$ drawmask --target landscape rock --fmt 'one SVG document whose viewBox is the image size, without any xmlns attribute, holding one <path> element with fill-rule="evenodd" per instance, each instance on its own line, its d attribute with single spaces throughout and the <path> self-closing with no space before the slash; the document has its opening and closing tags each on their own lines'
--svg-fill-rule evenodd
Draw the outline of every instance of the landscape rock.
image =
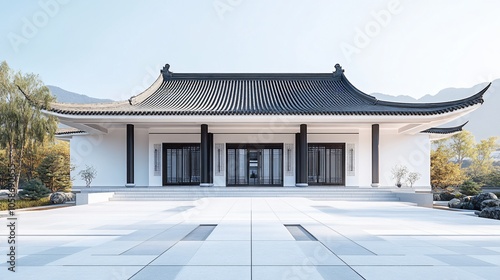
<svg viewBox="0 0 500 280">
<path fill-rule="evenodd" d="M 462 202 L 461 203 L 460 199 L 455 198 L 451 199 L 448 203 L 448 207 L 453 208 L 461 208 Z"/>
<path fill-rule="evenodd" d="M 500 201 L 494 193 L 483 193 L 475 196 L 467 196 L 460 199 L 453 199 L 448 203 L 448 207 L 453 208 L 472 210 L 478 210 L 480 211 L 486 208 L 491 207 L 500 207 Z"/>
<path fill-rule="evenodd" d="M 60 204 L 64 203 L 68 201 L 74 201 L 75 197 L 73 193 L 70 192 L 66 193 L 61 192 L 57 192 L 52 194 L 51 193 L 50 200 L 51 204 Z"/>
<path fill-rule="evenodd" d="M 436 201 L 449 201 L 456 197 L 455 194 L 450 192 L 444 191 L 445 192 L 438 193 L 434 193 L 433 196 L 433 200 Z"/>
<path fill-rule="evenodd" d="M 448 192 L 444 192 L 440 193 L 440 200 L 443 201 L 449 201 L 455 198 L 455 194 Z"/>
<path fill-rule="evenodd" d="M 496 195 L 493 193 L 482 193 L 471 197 L 470 202 L 472 205 L 472 209 L 475 210 L 481 210 L 481 203 L 486 200 L 490 200 L 492 199 L 496 200 L 498 199 Z"/>
<path fill-rule="evenodd" d="M 461 206 L 460 207 L 461 209 L 474 210 L 474 204 L 472 202 L 472 196 L 465 196 L 461 202 Z M 481 209 L 477 209 L 475 210 L 479 210 Z"/>
<path fill-rule="evenodd" d="M 491 207 L 500 207 L 500 199 L 487 199 L 489 200 L 484 200 L 481 204 L 480 210 L 483 210 L 484 208 Z"/>
<path fill-rule="evenodd" d="M 488 207 L 486 208 L 485 208 L 481 211 L 478 214 L 479 217 L 494 219 L 496 219 L 500 220 L 500 207 Z"/>
</svg>

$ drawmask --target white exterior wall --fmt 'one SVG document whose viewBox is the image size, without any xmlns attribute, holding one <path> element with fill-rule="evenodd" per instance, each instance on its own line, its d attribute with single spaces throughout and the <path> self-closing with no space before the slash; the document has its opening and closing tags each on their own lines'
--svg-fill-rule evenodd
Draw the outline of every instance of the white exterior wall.
<svg viewBox="0 0 500 280">
<path fill-rule="evenodd" d="M 97 170 L 97 175 L 90 186 L 125 186 L 126 182 L 126 129 L 110 129 L 107 135 L 98 135 L 73 136 L 70 143 L 70 151 L 71 161 L 75 168 L 71 173 L 71 177 L 74 178 L 74 186 L 85 186 L 85 182 L 78 177 L 78 172 L 86 167 L 85 165 L 93 166 Z"/>
<path fill-rule="evenodd" d="M 76 168 L 71 174 L 75 186 L 80 187 L 85 186 L 85 182 L 79 178 L 78 173 L 86 165 L 93 166 L 98 172 L 97 176 L 91 186 L 121 187 L 126 185 L 126 129 L 110 129 L 108 134 L 99 135 L 74 136 L 71 140 L 71 154 L 72 162 Z M 399 134 L 393 130 L 380 129 L 380 186 L 385 187 L 392 187 L 396 188 L 391 171 L 396 164 L 407 166 L 410 171 L 421 173 L 421 178 L 413 185 L 417 189 L 430 190 L 430 143 L 428 135 L 409 135 Z M 200 133 L 185 134 L 149 133 L 148 129 L 136 128 L 134 137 L 135 181 L 136 186 L 162 186 L 162 176 L 154 176 L 154 144 L 171 143 L 200 143 Z M 308 134 L 308 143 L 338 143 L 353 144 L 355 151 L 355 171 L 353 176 L 346 175 L 346 186 L 358 186 L 362 188 L 371 188 L 371 128 L 360 128 L 358 134 L 334 134 L 312 133 Z M 226 143 L 276 143 L 293 145 L 291 163 L 294 175 L 287 175 L 284 169 L 284 186 L 295 186 L 295 134 L 266 134 L 264 138 L 256 134 L 216 134 L 214 136 L 214 169 L 217 165 L 215 144 L 224 144 L 223 159 L 223 175 L 213 177 L 215 186 L 226 186 Z M 284 149 L 283 160 L 283 168 L 287 165 Z M 346 146 L 346 162 L 348 159 Z"/>
<path fill-rule="evenodd" d="M 148 148 L 149 138 L 148 129 L 136 128 L 134 130 L 134 182 L 136 186 L 149 186 L 149 170 L 151 170 L 149 166 L 149 161 Z"/>
<path fill-rule="evenodd" d="M 371 173 L 372 175 L 371 152 L 372 154 L 371 141 L 371 127 L 359 129 L 359 146 L 357 154 L 358 156 L 357 166 L 358 170 L 358 186 L 362 188 L 371 188 L 372 180 Z"/>
<path fill-rule="evenodd" d="M 421 174 L 421 178 L 413 185 L 415 189 L 430 190 L 430 143 L 429 136 L 420 134 L 414 135 L 410 135 L 398 134 L 394 131 L 381 129 L 380 134 L 379 152 L 380 160 L 380 186 L 387 186 L 396 188 L 394 178 L 393 180 L 391 171 L 393 167 L 399 164 L 407 167 L 410 172 L 417 172 Z"/>
</svg>

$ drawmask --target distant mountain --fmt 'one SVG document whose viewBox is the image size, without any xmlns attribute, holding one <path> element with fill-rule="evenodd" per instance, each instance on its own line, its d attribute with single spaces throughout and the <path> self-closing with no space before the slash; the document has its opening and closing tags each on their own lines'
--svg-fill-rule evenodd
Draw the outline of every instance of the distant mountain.
<svg viewBox="0 0 500 280">
<path fill-rule="evenodd" d="M 441 127 L 449 127 L 462 124 L 469 120 L 469 123 L 463 128 L 470 131 L 471 131 L 477 141 L 493 136 L 500 137 L 500 126 L 498 122 L 500 121 L 500 111 L 498 107 L 500 104 L 500 79 L 493 81 L 491 86 L 484 96 L 485 101 L 481 107 L 469 114 Z M 398 96 L 394 96 L 377 93 L 370 94 L 380 100 L 403 102 L 420 102 L 427 103 L 448 101 L 455 100 L 470 96 L 482 90 L 487 85 L 483 84 L 479 84 L 469 89 L 459 88 L 449 88 L 442 90 L 435 95 L 426 95 L 418 99 L 402 95 Z"/>
<path fill-rule="evenodd" d="M 114 100 L 106 99 L 102 99 L 90 97 L 86 95 L 76 93 L 68 91 L 65 90 L 56 86 L 48 85 L 47 86 L 52 94 L 56 97 L 57 101 L 57 102 L 66 103 L 102 103 L 111 102 Z"/>
</svg>

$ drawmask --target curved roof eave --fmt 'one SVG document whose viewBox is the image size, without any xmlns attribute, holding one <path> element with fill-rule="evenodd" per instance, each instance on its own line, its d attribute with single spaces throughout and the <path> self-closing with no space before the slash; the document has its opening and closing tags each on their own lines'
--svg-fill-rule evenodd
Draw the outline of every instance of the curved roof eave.
<svg viewBox="0 0 500 280">
<path fill-rule="evenodd" d="M 436 134 L 451 134 L 461 132 L 466 124 L 468 124 L 469 120 L 461 125 L 453 127 L 443 127 L 445 128 L 434 127 L 421 131 L 421 133 Z"/>
<path fill-rule="evenodd" d="M 443 107 L 456 106 L 462 104 L 467 104 L 471 103 L 471 102 L 475 104 L 484 102 L 483 96 L 488 89 L 491 85 L 491 81 L 486 87 L 477 93 L 465 98 L 460 99 L 456 100 L 442 102 L 424 103 L 415 103 L 397 102 L 378 100 L 377 104 L 395 107 L 416 108 L 432 108 Z"/>
</svg>

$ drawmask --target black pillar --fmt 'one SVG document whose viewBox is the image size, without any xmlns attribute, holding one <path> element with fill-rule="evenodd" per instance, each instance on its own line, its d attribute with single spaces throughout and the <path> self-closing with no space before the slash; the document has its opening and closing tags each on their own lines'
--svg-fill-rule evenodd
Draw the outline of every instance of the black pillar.
<svg viewBox="0 0 500 280">
<path fill-rule="evenodd" d="M 211 186 L 209 182 L 209 166 L 208 162 L 209 154 L 209 142 L 208 129 L 208 125 L 202 123 L 201 128 L 201 143 L 200 147 L 201 169 L 201 179 L 200 186 L 204 187 Z"/>
<path fill-rule="evenodd" d="M 379 124 L 373 124 L 372 127 L 372 187 L 378 187 L 379 185 L 379 128 Z"/>
<path fill-rule="evenodd" d="M 209 142 L 208 149 L 208 161 L 209 171 L 208 169 L 209 175 L 209 183 L 212 184 L 213 184 L 213 144 L 213 133 L 208 133 L 208 138 Z"/>
<path fill-rule="evenodd" d="M 295 136 L 295 170 L 296 184 L 300 183 L 300 170 L 299 172 L 300 165 L 300 133 L 296 133 Z"/>
<path fill-rule="evenodd" d="M 126 159 L 127 169 L 127 176 L 126 187 L 133 187 L 135 186 L 134 179 L 134 125 L 130 124 L 127 124 L 126 133 L 126 151 L 127 155 Z"/>
<path fill-rule="evenodd" d="M 305 124 L 301 124 L 300 127 L 300 136 L 299 134 L 300 142 L 299 153 L 300 157 L 299 168 L 298 172 L 300 172 L 300 177 L 299 175 L 300 181 L 295 185 L 298 187 L 307 187 L 308 185 L 308 173 L 307 175 L 308 167 L 308 157 L 307 153 L 308 153 L 307 130 L 307 125 Z"/>
</svg>

